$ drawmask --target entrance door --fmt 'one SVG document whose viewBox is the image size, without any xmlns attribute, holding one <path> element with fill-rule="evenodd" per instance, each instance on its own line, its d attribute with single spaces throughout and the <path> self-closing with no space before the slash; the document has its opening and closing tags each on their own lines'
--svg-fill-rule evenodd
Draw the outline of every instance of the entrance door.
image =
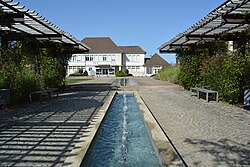
<svg viewBox="0 0 250 167">
<path fill-rule="evenodd" d="M 102 69 L 102 75 L 108 75 L 108 69 Z"/>
</svg>

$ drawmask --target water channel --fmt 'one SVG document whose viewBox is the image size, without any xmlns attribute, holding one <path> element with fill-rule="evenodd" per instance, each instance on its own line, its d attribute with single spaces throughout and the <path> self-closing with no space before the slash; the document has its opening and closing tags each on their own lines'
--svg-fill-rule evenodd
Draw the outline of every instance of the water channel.
<svg viewBox="0 0 250 167">
<path fill-rule="evenodd" d="M 92 143 L 88 152 L 83 161 L 82 166 L 95 167 L 152 167 L 158 167 L 162 166 L 159 158 L 152 143 L 150 136 L 141 114 L 139 110 L 139 107 L 133 94 L 134 93 L 130 93 L 123 92 L 117 94 L 114 98 L 112 103 L 95 138 L 93 143 Z"/>
</svg>

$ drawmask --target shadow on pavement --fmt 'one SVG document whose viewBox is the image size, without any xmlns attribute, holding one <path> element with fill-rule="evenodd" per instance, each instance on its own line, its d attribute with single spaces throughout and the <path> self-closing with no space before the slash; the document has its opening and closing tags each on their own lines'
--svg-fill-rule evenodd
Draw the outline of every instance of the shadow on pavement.
<svg viewBox="0 0 250 167">
<path fill-rule="evenodd" d="M 61 166 L 79 139 L 88 129 L 89 123 L 99 109 L 103 104 L 106 97 L 109 96 L 109 91 L 93 91 L 71 90 L 60 94 L 58 98 L 52 98 L 41 103 L 28 104 L 21 107 L 13 108 L 6 111 L 1 111 L 2 115 L 0 119 L 0 166 L 54 166 Z"/>
<path fill-rule="evenodd" d="M 202 152 L 208 154 L 208 155 L 213 157 L 213 160 L 214 166 L 226 166 L 230 167 L 241 166 L 249 166 L 250 164 L 250 152 L 249 143 L 246 145 L 241 144 L 227 139 L 221 139 L 223 140 L 213 142 L 205 140 L 191 139 L 186 139 L 185 142 L 189 144 L 195 145 L 200 150 L 196 153 Z M 189 164 L 192 165 L 201 166 L 201 161 L 196 161 L 198 162 L 194 162 L 194 164 Z"/>
</svg>

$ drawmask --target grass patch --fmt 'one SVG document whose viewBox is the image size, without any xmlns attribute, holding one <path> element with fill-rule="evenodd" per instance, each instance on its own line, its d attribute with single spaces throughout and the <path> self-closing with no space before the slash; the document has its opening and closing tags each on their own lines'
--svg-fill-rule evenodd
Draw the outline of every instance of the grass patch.
<svg viewBox="0 0 250 167">
<path fill-rule="evenodd" d="M 69 78 L 65 79 L 65 81 L 66 85 L 69 85 L 78 83 L 90 80 L 94 80 L 91 78 Z"/>
</svg>

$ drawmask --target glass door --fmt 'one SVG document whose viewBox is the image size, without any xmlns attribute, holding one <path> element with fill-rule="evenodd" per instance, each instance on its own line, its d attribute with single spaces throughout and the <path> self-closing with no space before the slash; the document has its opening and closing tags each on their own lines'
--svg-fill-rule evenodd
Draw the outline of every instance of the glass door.
<svg viewBox="0 0 250 167">
<path fill-rule="evenodd" d="M 102 69 L 102 75 L 108 75 L 108 69 Z"/>
</svg>

